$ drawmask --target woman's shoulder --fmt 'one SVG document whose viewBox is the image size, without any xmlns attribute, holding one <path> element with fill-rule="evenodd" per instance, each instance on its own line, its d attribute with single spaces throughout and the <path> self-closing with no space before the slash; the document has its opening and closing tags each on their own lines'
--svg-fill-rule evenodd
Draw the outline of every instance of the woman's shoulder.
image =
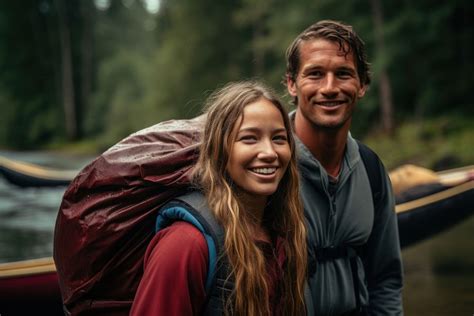
<svg viewBox="0 0 474 316">
<path fill-rule="evenodd" d="M 154 251 L 158 251 L 163 255 L 175 256 L 176 255 L 182 255 L 186 254 L 194 257 L 200 254 L 207 258 L 208 249 L 206 241 L 203 235 L 198 228 L 187 222 L 181 221 L 177 221 L 169 226 L 162 229 L 156 233 L 149 245 L 145 257 L 145 261 Z"/>
<path fill-rule="evenodd" d="M 206 240 L 201 232 L 191 224 L 183 221 L 177 221 L 156 233 L 148 246 L 145 255 L 145 265 L 152 263 L 156 264 L 165 265 L 173 269 L 173 264 L 182 264 L 187 262 L 197 266 L 207 266 L 208 262 L 208 249 Z"/>
<path fill-rule="evenodd" d="M 158 232 L 157 231 L 157 235 L 161 235 L 162 237 L 171 236 L 175 238 L 179 237 L 191 240 L 201 241 L 205 241 L 204 237 L 200 230 L 192 224 L 188 222 L 179 220 L 172 223 L 172 224 Z"/>
</svg>

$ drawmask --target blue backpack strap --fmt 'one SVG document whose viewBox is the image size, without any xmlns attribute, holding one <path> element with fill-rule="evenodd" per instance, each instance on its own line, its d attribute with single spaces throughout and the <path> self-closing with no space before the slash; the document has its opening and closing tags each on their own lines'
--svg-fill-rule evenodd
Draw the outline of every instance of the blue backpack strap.
<svg viewBox="0 0 474 316">
<path fill-rule="evenodd" d="M 184 221 L 189 223 L 196 227 L 204 236 L 209 250 L 209 267 L 205 285 L 206 293 L 209 293 L 215 282 L 217 262 L 218 256 L 220 255 L 223 248 L 224 233 L 221 226 L 214 217 L 208 206 L 205 198 L 202 193 L 195 191 L 178 197 L 164 205 L 159 211 L 156 222 L 155 230 L 156 232 L 170 225 L 176 221 Z"/>
</svg>

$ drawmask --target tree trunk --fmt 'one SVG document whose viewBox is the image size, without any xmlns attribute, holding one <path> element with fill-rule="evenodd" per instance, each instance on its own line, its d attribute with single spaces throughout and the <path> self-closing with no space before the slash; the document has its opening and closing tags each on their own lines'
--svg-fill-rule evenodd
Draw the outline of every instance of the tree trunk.
<svg viewBox="0 0 474 316">
<path fill-rule="evenodd" d="M 390 78 L 385 64 L 382 64 L 380 71 L 380 86 L 379 95 L 381 106 L 381 123 L 383 131 L 387 133 L 392 133 L 394 128 L 392 95 Z M 380 0 L 371 0 L 372 13 L 373 17 L 375 37 L 376 55 L 379 56 L 385 56 L 385 48 L 383 30 L 384 23 L 383 20 L 383 9 Z"/>
<path fill-rule="evenodd" d="M 92 16 L 94 12 L 91 1 L 80 1 L 81 19 L 82 23 L 81 28 L 82 31 L 81 44 L 81 110 L 78 114 L 78 122 L 79 134 L 81 134 L 81 124 L 84 120 L 83 114 L 81 118 L 80 113 L 87 113 L 90 109 L 90 99 L 92 88 L 92 80 L 93 72 L 92 74 L 93 44 L 93 26 L 92 24 L 94 20 Z"/>
<path fill-rule="evenodd" d="M 253 53 L 254 71 L 253 71 L 255 76 L 261 76 L 264 72 L 264 66 L 265 52 L 260 42 L 261 42 L 263 35 L 263 28 L 262 21 L 258 20 L 254 21 L 253 34 Z"/>
<path fill-rule="evenodd" d="M 64 108 L 66 132 L 68 140 L 73 140 L 77 138 L 78 134 L 77 126 L 76 109 L 74 87 L 74 83 L 72 61 L 72 56 L 68 13 L 64 3 L 62 0 L 56 0 L 55 3 L 58 14 L 58 22 L 60 41 L 62 77 L 62 98 Z"/>
</svg>

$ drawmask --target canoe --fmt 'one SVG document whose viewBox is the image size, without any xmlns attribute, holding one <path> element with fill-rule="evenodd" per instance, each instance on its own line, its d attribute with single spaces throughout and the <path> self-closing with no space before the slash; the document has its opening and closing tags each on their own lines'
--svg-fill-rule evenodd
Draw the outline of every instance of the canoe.
<svg viewBox="0 0 474 316">
<path fill-rule="evenodd" d="M 64 170 L 48 168 L 34 164 L 12 160 L 4 157 L 0 157 L 0 172 L 8 182 L 21 187 L 44 187 L 67 186 L 78 173 L 78 170 Z"/>
<path fill-rule="evenodd" d="M 396 208 L 401 248 L 407 247 L 437 234 L 457 224 L 474 213 L 474 165 L 435 173 L 423 168 L 409 165 L 394 170 L 390 174 L 396 196 Z"/>
<path fill-rule="evenodd" d="M 0 315 L 64 315 L 56 270 L 54 263 L 52 258 L 42 258 L 40 259 L 29 260 L 0 264 Z"/>
</svg>

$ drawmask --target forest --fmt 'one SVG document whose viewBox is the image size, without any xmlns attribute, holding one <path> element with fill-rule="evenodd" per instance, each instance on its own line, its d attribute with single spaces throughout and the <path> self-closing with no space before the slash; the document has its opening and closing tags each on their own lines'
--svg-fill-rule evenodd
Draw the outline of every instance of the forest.
<svg viewBox="0 0 474 316">
<path fill-rule="evenodd" d="M 474 136 L 472 87 L 474 82 L 474 2 L 469 0 L 437 1 L 354 0 L 342 1 L 222 0 L 25 0 L 21 1 L 1 1 L 0 9 L 0 148 L 13 150 L 64 149 L 100 152 L 131 133 L 164 120 L 193 117 L 199 113 L 203 102 L 210 92 L 229 81 L 253 78 L 265 81 L 279 92 L 288 101 L 282 81 L 285 70 L 285 50 L 297 34 L 314 22 L 321 19 L 340 20 L 352 25 L 366 43 L 372 67 L 373 79 L 369 92 L 359 104 L 353 121 L 352 134 L 366 141 L 379 152 L 389 167 L 408 162 L 420 163 L 436 169 L 474 163 L 472 143 Z"/>
</svg>

